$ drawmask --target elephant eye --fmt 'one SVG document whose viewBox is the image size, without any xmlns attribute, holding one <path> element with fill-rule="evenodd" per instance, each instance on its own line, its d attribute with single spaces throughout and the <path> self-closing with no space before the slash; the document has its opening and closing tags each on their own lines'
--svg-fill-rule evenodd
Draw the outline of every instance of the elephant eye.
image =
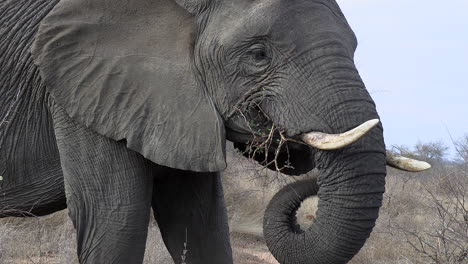
<svg viewBox="0 0 468 264">
<path fill-rule="evenodd" d="M 261 49 L 258 49 L 251 51 L 251 55 L 255 61 L 263 61 L 268 59 L 267 54 L 266 56 L 266 51 Z"/>
<path fill-rule="evenodd" d="M 264 70 L 270 65 L 271 61 L 271 59 L 265 46 L 263 45 L 254 45 L 245 53 L 241 60 L 247 66 L 246 69 L 246 73 L 248 74 L 252 74 L 257 73 Z"/>
<path fill-rule="evenodd" d="M 263 47 L 255 47 L 249 50 L 248 50 L 246 54 L 248 61 L 257 65 L 258 64 L 260 65 L 265 63 L 269 63 L 270 59 L 267 54 L 267 52 L 265 48 Z"/>
</svg>

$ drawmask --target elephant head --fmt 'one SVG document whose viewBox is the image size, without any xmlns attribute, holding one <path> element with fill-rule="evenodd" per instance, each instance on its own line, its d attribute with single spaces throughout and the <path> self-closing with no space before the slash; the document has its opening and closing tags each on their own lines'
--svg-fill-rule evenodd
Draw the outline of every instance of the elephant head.
<svg viewBox="0 0 468 264">
<path fill-rule="evenodd" d="M 357 41 L 335 0 L 312 0 L 292 1 L 280 0 L 238 1 L 216 0 L 121 0 L 113 1 L 63 0 L 42 22 L 33 50 L 33 55 L 52 98 L 75 120 L 115 140 L 125 140 L 128 147 L 140 153 L 155 163 L 173 168 L 196 171 L 219 171 L 225 168 L 225 139 L 233 141 L 240 150 L 253 149 L 254 157 L 268 166 L 290 174 L 300 174 L 317 167 L 322 171 L 318 181 L 320 202 L 315 223 L 305 232 L 294 227 L 293 214 L 301 199 L 313 193 L 315 184 L 282 190 L 282 196 L 274 200 L 265 218 L 265 236 L 271 252 L 282 263 L 345 263 L 357 253 L 368 237 L 378 216 L 385 184 L 386 167 L 383 131 L 375 105 L 364 85 L 353 62 Z M 324 144 L 324 138 L 330 137 L 334 144 Z M 346 137 L 331 136 L 344 132 Z"/>
</svg>

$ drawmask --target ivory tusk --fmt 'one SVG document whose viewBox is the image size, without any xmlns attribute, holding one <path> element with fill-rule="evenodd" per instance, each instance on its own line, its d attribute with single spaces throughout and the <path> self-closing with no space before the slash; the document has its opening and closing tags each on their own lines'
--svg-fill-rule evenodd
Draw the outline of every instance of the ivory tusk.
<svg viewBox="0 0 468 264">
<path fill-rule="evenodd" d="M 429 163 L 405 157 L 395 154 L 387 150 L 386 155 L 386 161 L 388 166 L 398 169 L 411 172 L 418 172 L 430 169 L 432 167 Z"/>
<path fill-rule="evenodd" d="M 312 132 L 302 135 L 302 140 L 307 144 L 313 147 L 323 150 L 333 150 L 342 148 L 347 146 L 355 142 L 365 135 L 374 127 L 380 122 L 378 119 L 374 119 L 368 121 L 353 129 L 349 131 L 339 134 L 328 134 L 320 132 Z"/>
</svg>

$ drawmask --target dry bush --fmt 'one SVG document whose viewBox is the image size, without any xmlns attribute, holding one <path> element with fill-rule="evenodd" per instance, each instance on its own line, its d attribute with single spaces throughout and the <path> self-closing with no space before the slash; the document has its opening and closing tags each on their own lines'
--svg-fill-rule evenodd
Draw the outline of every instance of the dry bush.
<svg viewBox="0 0 468 264">
<path fill-rule="evenodd" d="M 468 207 L 468 178 L 466 172 L 458 167 L 448 166 L 423 173 L 411 174 L 390 169 L 387 178 L 387 190 L 384 196 L 383 206 L 374 231 L 363 249 L 354 259 L 351 263 L 445 263 L 449 264 L 462 263 L 468 263 L 467 253 L 468 247 L 468 217 L 467 213 Z"/>
<path fill-rule="evenodd" d="M 465 167 L 464 166 L 465 171 L 467 171 L 468 161 L 468 134 L 465 135 L 465 136 L 454 142 L 455 148 L 457 152 L 459 160 Z"/>
<path fill-rule="evenodd" d="M 468 176 L 465 172 L 464 175 L 450 174 L 443 176 L 437 175 L 423 183 L 421 190 L 423 201 L 420 207 L 425 212 L 424 225 L 420 226 L 416 226 L 398 223 L 391 223 L 390 228 L 394 229 L 410 247 L 413 250 L 426 259 L 426 263 L 448 263 L 452 264 L 468 262 L 468 202 Z"/>
</svg>

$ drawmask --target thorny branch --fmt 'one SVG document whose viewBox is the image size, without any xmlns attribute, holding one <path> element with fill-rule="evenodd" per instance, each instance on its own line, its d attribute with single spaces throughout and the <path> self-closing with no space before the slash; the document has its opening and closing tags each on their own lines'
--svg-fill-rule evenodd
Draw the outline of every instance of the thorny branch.
<svg viewBox="0 0 468 264">
<path fill-rule="evenodd" d="M 261 129 L 263 128 L 258 129 L 254 128 L 255 124 L 251 123 L 243 112 L 239 109 L 236 110 L 244 120 L 253 137 L 247 149 L 246 150 L 246 154 L 251 158 L 255 157 L 258 154 L 264 153 L 265 155 L 263 162 L 261 162 L 264 168 L 268 167 L 273 164 L 274 164 L 276 171 L 280 172 L 286 168 L 292 168 L 289 161 L 290 155 L 289 150 L 286 143 L 289 141 L 295 141 L 284 136 L 284 131 L 276 127 L 273 122 L 268 130 L 267 128 L 268 133 L 264 133 Z M 278 162 L 278 158 L 280 154 L 283 147 L 285 148 L 287 159 L 284 166 L 280 166 Z M 269 155 L 269 151 L 274 143 L 276 148 L 274 153 L 275 157 L 270 161 L 268 161 Z M 258 106 L 258 108 L 263 116 L 270 120 L 266 114 Z M 275 137 L 277 134 L 279 138 Z"/>
</svg>

